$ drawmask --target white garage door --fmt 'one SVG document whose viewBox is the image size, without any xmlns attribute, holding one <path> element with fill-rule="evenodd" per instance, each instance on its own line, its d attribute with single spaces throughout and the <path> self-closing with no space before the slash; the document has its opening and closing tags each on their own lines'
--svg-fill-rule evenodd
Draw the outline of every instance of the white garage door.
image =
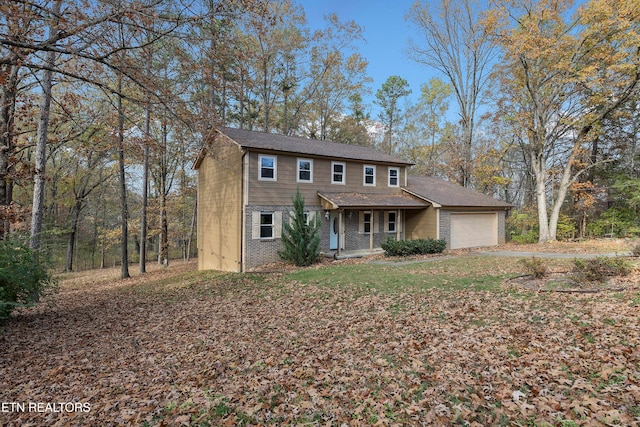
<svg viewBox="0 0 640 427">
<path fill-rule="evenodd" d="M 498 240 L 497 231 L 497 213 L 451 213 L 451 249 L 478 247 L 497 245 Z"/>
</svg>

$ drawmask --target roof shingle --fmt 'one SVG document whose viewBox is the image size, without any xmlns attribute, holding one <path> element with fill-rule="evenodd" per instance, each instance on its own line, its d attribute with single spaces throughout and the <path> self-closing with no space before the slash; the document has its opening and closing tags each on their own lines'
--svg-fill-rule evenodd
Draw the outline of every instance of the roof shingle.
<svg viewBox="0 0 640 427">
<path fill-rule="evenodd" d="M 468 207 L 479 207 L 508 208 L 512 206 L 507 203 L 476 191 L 466 188 L 454 183 L 433 177 L 422 177 L 408 176 L 408 184 L 405 188 L 411 193 L 425 199 L 443 206 Z"/>
<path fill-rule="evenodd" d="M 410 197 L 406 195 L 398 194 L 367 193 L 347 192 L 342 193 L 330 192 L 319 192 L 318 195 L 325 200 L 340 208 L 362 209 L 373 208 L 402 209 L 423 209 L 429 206 L 429 204 L 416 198 Z"/>
<path fill-rule="evenodd" d="M 323 157 L 404 165 L 411 165 L 411 162 L 381 152 L 373 148 L 361 146 L 289 136 L 276 134 L 223 127 L 218 130 L 244 148 L 271 151 Z"/>
</svg>

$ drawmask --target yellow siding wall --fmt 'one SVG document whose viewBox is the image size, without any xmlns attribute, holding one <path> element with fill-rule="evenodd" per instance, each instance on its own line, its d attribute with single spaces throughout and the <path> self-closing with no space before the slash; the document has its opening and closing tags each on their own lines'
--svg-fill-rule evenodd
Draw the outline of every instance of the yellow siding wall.
<svg viewBox="0 0 640 427">
<path fill-rule="evenodd" d="M 438 238 L 437 231 L 437 209 L 433 207 L 430 207 L 425 210 L 407 211 L 405 217 L 405 238 L 409 240 L 430 238 L 434 239 Z"/>
<path fill-rule="evenodd" d="M 242 151 L 234 144 L 219 137 L 209 148 L 208 153 L 202 161 L 198 169 L 198 266 L 200 270 L 211 269 L 237 272 L 241 271 L 242 193 Z"/>
<path fill-rule="evenodd" d="M 297 156 L 281 154 L 264 154 L 277 157 L 277 181 L 262 181 L 258 180 L 259 168 L 259 153 L 250 151 L 248 176 L 249 186 L 248 205 L 289 205 L 297 187 L 305 198 L 306 205 L 321 205 L 317 192 L 341 192 L 384 193 L 394 192 L 401 193 L 400 187 L 388 187 L 388 165 L 376 165 L 376 186 L 363 186 L 363 163 L 345 160 L 346 166 L 346 181 L 345 185 L 337 184 L 332 184 L 332 160 L 305 156 L 298 156 L 302 158 L 313 159 L 313 183 L 297 182 Z M 403 185 L 405 181 L 405 166 L 399 166 L 399 184 Z"/>
</svg>

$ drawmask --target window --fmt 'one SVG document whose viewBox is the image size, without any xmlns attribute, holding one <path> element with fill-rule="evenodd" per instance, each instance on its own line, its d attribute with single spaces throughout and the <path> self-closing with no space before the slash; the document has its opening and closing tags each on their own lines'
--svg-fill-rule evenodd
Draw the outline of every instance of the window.
<svg viewBox="0 0 640 427">
<path fill-rule="evenodd" d="M 346 167 L 345 163 L 341 162 L 332 162 L 332 181 L 331 179 L 332 184 L 345 184 L 345 175 Z"/>
<path fill-rule="evenodd" d="M 371 231 L 371 213 L 366 211 L 363 215 L 363 230 L 365 234 L 369 234 Z"/>
<path fill-rule="evenodd" d="M 360 211 L 359 216 L 358 233 L 361 234 L 379 233 L 380 227 L 378 219 L 378 212 L 366 211 Z"/>
<path fill-rule="evenodd" d="M 388 213 L 387 211 L 387 231 L 391 233 L 392 232 L 396 232 L 397 230 L 396 223 L 397 225 L 397 212 L 393 211 L 389 211 Z"/>
<path fill-rule="evenodd" d="M 267 181 L 277 181 L 277 157 L 275 156 L 259 155 L 259 175 L 257 179 Z"/>
<path fill-rule="evenodd" d="M 398 187 L 399 185 L 399 168 L 393 167 L 389 167 L 388 171 L 389 173 L 389 179 L 388 186 L 391 187 Z"/>
<path fill-rule="evenodd" d="M 260 239 L 270 239 L 274 238 L 274 214 L 271 212 L 260 212 Z"/>
<path fill-rule="evenodd" d="M 363 170 L 364 180 L 363 185 L 368 186 L 375 186 L 375 173 L 376 169 L 375 166 L 371 165 L 365 165 L 363 166 Z"/>
<path fill-rule="evenodd" d="M 272 212 L 266 211 L 252 211 L 252 221 L 251 225 L 252 229 L 252 239 L 258 240 L 272 240 L 281 238 L 282 228 L 282 211 L 276 211 Z"/>
<path fill-rule="evenodd" d="M 297 182 L 313 182 L 313 161 L 309 159 L 298 159 L 297 174 Z"/>
</svg>

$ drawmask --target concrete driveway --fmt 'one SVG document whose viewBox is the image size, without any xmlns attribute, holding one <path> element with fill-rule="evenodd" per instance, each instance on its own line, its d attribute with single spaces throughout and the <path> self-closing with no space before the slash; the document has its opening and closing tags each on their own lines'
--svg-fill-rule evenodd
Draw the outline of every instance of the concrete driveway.
<svg viewBox="0 0 640 427">
<path fill-rule="evenodd" d="M 584 253 L 560 253 L 538 252 L 503 251 L 481 251 L 479 252 L 475 252 L 475 254 L 490 256 L 498 256 L 521 257 L 527 258 L 532 257 L 558 259 L 572 259 L 576 258 L 587 259 L 591 259 L 599 257 L 631 256 L 631 252 L 604 253 L 600 254 Z"/>
</svg>

